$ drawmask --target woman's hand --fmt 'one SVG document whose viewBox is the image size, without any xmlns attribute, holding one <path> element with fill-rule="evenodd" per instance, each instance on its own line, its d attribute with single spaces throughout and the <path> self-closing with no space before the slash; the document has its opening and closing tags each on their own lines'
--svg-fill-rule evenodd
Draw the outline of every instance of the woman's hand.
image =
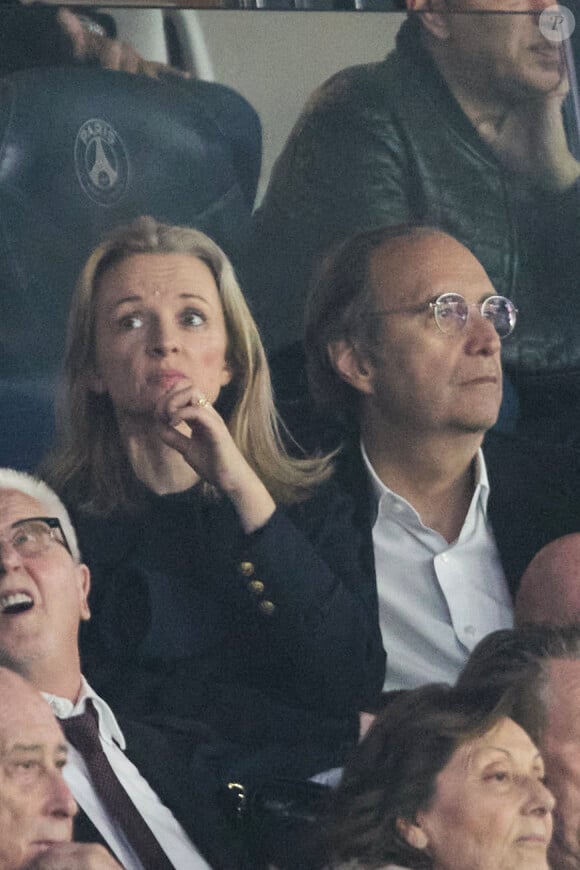
<svg viewBox="0 0 580 870">
<path fill-rule="evenodd" d="M 275 503 L 264 485 L 239 451 L 223 419 L 204 395 L 190 384 L 181 381 L 159 400 L 156 410 L 160 426 L 160 436 L 164 443 L 178 451 L 201 478 L 224 493 L 234 504 L 245 532 L 250 533 L 264 525 L 275 511 Z"/>
</svg>

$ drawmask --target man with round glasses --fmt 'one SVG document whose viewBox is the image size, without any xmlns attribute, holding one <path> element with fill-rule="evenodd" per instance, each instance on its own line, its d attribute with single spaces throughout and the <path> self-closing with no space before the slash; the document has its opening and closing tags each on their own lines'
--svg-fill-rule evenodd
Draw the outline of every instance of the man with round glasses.
<svg viewBox="0 0 580 870">
<path fill-rule="evenodd" d="M 516 323 L 517 310 L 513 302 L 505 297 L 495 295 L 487 297 L 482 303 L 469 303 L 460 293 L 452 292 L 447 292 L 440 295 L 433 301 L 393 309 L 374 312 L 377 316 L 385 316 L 395 314 L 417 314 L 427 310 L 431 311 L 438 328 L 442 333 L 450 335 L 457 335 L 464 331 L 471 307 L 477 308 L 482 316 L 491 322 L 495 330 L 501 339 L 505 338 L 512 333 Z"/>
<path fill-rule="evenodd" d="M 348 441 L 338 461 L 340 477 L 358 502 L 358 520 L 367 541 L 370 577 L 373 564 L 377 583 L 377 612 L 387 656 L 386 690 L 408 688 L 432 681 L 454 681 L 475 644 L 490 631 L 513 625 L 512 601 L 521 575 L 534 553 L 546 542 L 580 526 L 580 510 L 577 497 L 580 463 L 575 454 L 552 449 L 548 456 L 502 435 L 488 436 L 482 451 L 483 437 L 496 421 L 502 397 L 501 343 L 515 330 L 518 313 L 512 301 L 497 294 L 481 263 L 457 240 L 436 229 L 405 225 L 365 232 L 344 243 L 324 264 L 307 307 L 306 348 L 311 386 L 326 427 L 331 416 L 337 417 Z"/>
<path fill-rule="evenodd" d="M 476 254 L 498 292 L 511 298 L 527 312 L 511 342 L 503 349 L 503 361 L 519 397 L 518 425 L 525 434 L 557 443 L 577 443 L 580 417 L 580 295 L 577 291 L 580 268 L 580 162 L 572 151 L 576 128 L 568 67 L 574 70 L 569 32 L 576 15 L 576 38 L 580 21 L 578 0 L 565 0 L 564 15 L 555 17 L 553 0 L 405 0 L 409 15 L 396 36 L 396 48 L 383 61 L 350 67 L 335 74 L 311 95 L 272 171 L 269 187 L 255 216 L 255 239 L 250 287 L 255 296 L 258 321 L 270 350 L 280 352 L 281 384 L 287 390 L 288 371 L 298 360 L 286 345 L 300 338 L 304 303 L 320 259 L 339 242 L 358 232 L 400 222 L 432 222 L 443 225 Z M 558 40 L 553 37 L 559 21 L 566 25 Z"/>
</svg>

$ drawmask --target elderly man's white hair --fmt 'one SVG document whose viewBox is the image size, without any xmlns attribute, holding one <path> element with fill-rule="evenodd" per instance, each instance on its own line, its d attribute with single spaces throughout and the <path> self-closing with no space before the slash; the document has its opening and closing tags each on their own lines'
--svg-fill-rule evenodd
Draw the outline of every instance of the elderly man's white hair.
<svg viewBox="0 0 580 870">
<path fill-rule="evenodd" d="M 15 490 L 31 497 L 43 505 L 46 511 L 46 515 L 58 517 L 75 561 L 80 563 L 80 553 L 76 534 L 67 510 L 59 497 L 45 482 L 27 473 L 7 468 L 0 468 L 0 498 L 2 490 Z"/>
</svg>

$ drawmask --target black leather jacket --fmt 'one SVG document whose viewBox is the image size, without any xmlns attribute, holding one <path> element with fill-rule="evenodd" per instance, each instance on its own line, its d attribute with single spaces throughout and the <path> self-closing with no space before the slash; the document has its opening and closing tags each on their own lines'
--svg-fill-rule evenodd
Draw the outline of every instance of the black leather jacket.
<svg viewBox="0 0 580 870">
<path fill-rule="evenodd" d="M 559 195 L 533 188 L 521 177 L 503 167 L 477 132 L 451 94 L 420 39 L 418 20 L 408 20 L 399 31 L 396 50 L 382 62 L 348 68 L 334 76 L 312 95 L 277 162 L 264 203 L 255 216 L 253 257 L 255 308 L 269 347 L 274 351 L 301 336 L 304 303 L 311 275 L 322 253 L 337 241 L 366 228 L 417 220 L 441 225 L 466 244 L 485 266 L 498 293 L 511 297 L 521 311 L 516 331 L 504 345 L 504 362 L 525 400 L 542 407 L 530 411 L 546 411 L 550 396 L 561 406 L 565 387 L 580 393 L 580 188 Z"/>
</svg>

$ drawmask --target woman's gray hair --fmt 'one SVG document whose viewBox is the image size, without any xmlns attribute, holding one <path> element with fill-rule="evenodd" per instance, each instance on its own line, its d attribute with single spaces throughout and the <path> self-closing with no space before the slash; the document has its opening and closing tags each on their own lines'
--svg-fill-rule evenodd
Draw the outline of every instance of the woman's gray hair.
<svg viewBox="0 0 580 870">
<path fill-rule="evenodd" d="M 0 490 L 15 490 L 34 499 L 42 504 L 49 516 L 58 518 L 75 562 L 79 563 L 81 559 L 77 537 L 68 512 L 65 506 L 57 494 L 41 479 L 24 472 L 8 468 L 0 468 Z"/>
</svg>

